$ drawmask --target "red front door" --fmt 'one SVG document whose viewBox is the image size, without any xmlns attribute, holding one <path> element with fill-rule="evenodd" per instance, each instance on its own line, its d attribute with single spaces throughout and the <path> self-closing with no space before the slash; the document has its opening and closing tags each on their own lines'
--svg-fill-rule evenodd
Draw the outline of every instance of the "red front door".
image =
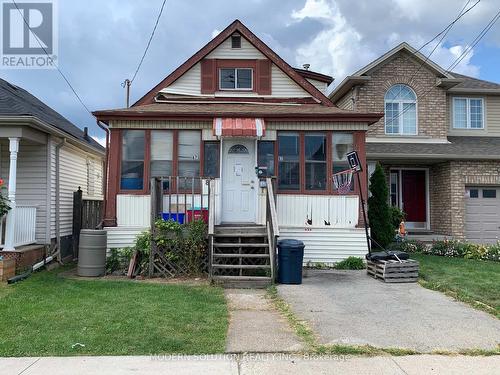
<svg viewBox="0 0 500 375">
<path fill-rule="evenodd" d="M 406 214 L 406 222 L 426 222 L 426 173 L 422 170 L 402 170 L 402 196 L 403 210 Z"/>
</svg>

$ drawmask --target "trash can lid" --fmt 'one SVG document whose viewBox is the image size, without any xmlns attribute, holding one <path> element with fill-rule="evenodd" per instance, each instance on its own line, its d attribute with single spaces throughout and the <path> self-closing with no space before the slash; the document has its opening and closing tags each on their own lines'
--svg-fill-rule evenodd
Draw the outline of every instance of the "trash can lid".
<svg viewBox="0 0 500 375">
<path fill-rule="evenodd" d="M 295 239 L 284 239 L 278 241 L 278 247 L 280 248 L 284 247 L 291 248 L 304 248 L 304 244 L 302 241 Z"/>
</svg>

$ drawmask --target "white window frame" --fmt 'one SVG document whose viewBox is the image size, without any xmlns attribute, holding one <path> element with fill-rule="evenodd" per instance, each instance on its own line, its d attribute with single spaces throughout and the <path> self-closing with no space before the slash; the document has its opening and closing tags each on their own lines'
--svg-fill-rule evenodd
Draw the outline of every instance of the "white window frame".
<svg viewBox="0 0 500 375">
<path fill-rule="evenodd" d="M 396 136 L 405 136 L 418 135 L 418 103 L 417 96 L 414 90 L 409 86 L 405 84 L 400 84 L 407 87 L 415 96 L 415 100 L 401 100 L 385 99 L 385 96 L 389 90 L 391 90 L 394 85 L 389 88 L 384 95 L 384 130 L 385 134 L 391 136 L 391 135 Z M 404 104 L 415 104 L 415 133 L 404 133 L 402 123 L 403 116 L 402 114 L 404 110 Z M 387 132 L 388 121 L 388 117 L 385 115 L 386 111 L 386 103 L 398 103 L 399 107 L 397 120 L 398 124 L 398 129 L 399 129 L 398 133 L 391 133 Z"/>
<path fill-rule="evenodd" d="M 223 68 L 219 68 L 219 90 L 222 91 L 253 91 L 253 90 L 254 73 L 253 68 L 247 67 L 249 68 L 243 67 L 237 68 L 225 67 L 221 67 Z M 222 78 L 221 71 L 224 69 L 233 69 L 235 72 L 235 88 L 222 88 Z M 249 88 L 237 88 L 238 76 L 237 77 L 238 71 L 239 70 L 250 70 L 251 72 L 251 87 Z"/>
<path fill-rule="evenodd" d="M 485 111 L 484 98 L 480 97 L 453 97 L 452 102 L 452 114 L 451 118 L 452 122 L 452 128 L 456 130 L 485 130 Z M 471 122 L 470 101 L 473 100 L 480 100 L 482 108 L 482 118 L 481 116 L 482 126 L 479 128 L 475 128 L 471 127 Z M 457 127 L 455 124 L 455 106 L 456 100 L 466 100 L 466 127 Z"/>
</svg>

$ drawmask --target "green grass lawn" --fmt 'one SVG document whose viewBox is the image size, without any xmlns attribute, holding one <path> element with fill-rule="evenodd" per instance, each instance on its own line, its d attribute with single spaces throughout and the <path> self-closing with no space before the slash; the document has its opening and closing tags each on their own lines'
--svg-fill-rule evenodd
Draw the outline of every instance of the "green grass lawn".
<svg viewBox="0 0 500 375">
<path fill-rule="evenodd" d="M 500 263 L 491 261 L 483 261 L 459 258 L 450 258 L 437 256 L 417 254 L 412 254 L 412 257 L 420 262 L 420 276 L 422 280 L 422 285 L 430 289 L 442 291 L 462 301 L 484 310 L 500 318 Z"/>
<path fill-rule="evenodd" d="M 222 289 L 208 286 L 194 286 L 141 283 L 129 281 L 81 281 L 58 277 L 56 272 L 39 272 L 23 282 L 11 285 L 0 285 L 0 314 L 3 326 L 0 332 L 0 356 L 93 355 L 124 355 L 180 353 L 185 354 L 219 353 L 224 351 L 228 320 L 228 313 Z M 71 348 L 77 342 L 86 346 Z"/>
</svg>

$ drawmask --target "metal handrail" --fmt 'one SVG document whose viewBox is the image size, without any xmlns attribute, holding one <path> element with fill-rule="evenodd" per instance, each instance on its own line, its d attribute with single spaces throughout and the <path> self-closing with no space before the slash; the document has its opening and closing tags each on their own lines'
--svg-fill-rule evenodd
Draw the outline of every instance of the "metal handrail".
<svg viewBox="0 0 500 375">
<path fill-rule="evenodd" d="M 267 193 L 266 204 L 266 225 L 268 233 L 270 248 L 271 274 L 271 278 L 275 281 L 276 271 L 276 251 L 277 241 L 280 234 L 279 229 L 276 207 L 276 201 L 274 193 L 273 183 L 273 179 L 268 177 L 266 180 Z"/>
</svg>

